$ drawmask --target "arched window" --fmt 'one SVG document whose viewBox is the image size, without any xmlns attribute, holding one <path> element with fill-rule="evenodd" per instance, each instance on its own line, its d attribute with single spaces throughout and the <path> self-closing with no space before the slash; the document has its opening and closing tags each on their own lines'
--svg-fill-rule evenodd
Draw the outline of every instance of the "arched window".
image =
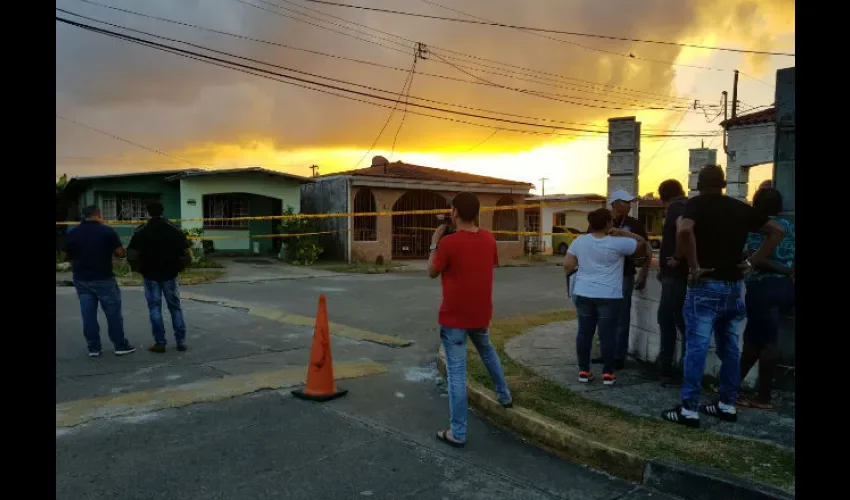
<svg viewBox="0 0 850 500">
<path fill-rule="evenodd" d="M 519 231 L 518 211 L 514 209 L 497 209 L 493 215 L 493 231 L 511 231 L 515 234 L 494 233 L 494 236 L 497 241 L 519 241 L 519 235 L 515 233 Z M 499 207 L 511 206 L 515 204 L 512 199 L 508 197 L 502 197 L 497 201 L 496 206 Z"/>
<path fill-rule="evenodd" d="M 355 216 L 353 222 L 353 241 L 377 241 L 377 217 L 374 215 L 366 216 Z M 374 196 L 368 188 L 359 188 L 353 200 L 354 213 L 365 213 L 376 212 L 376 204 Z"/>
</svg>

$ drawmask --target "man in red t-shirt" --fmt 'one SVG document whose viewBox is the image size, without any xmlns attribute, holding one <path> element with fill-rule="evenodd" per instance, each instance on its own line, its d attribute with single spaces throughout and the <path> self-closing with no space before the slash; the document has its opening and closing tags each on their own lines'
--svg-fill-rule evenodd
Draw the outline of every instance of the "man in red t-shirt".
<svg viewBox="0 0 850 500">
<path fill-rule="evenodd" d="M 466 338 L 471 338 L 494 383 L 499 401 L 505 409 L 512 407 L 512 401 L 499 358 L 489 338 L 488 329 L 492 313 L 493 268 L 498 265 L 497 246 L 493 234 L 474 225 L 481 206 L 475 194 L 464 192 L 454 197 L 451 213 L 453 232 L 446 234 L 447 225 L 439 226 L 432 237 L 429 260 L 429 274 L 432 279 L 441 276 L 443 300 L 439 313 L 440 334 L 446 356 L 450 414 L 450 429 L 438 431 L 437 438 L 455 447 L 463 447 L 466 439 L 467 424 L 466 357 Z"/>
</svg>

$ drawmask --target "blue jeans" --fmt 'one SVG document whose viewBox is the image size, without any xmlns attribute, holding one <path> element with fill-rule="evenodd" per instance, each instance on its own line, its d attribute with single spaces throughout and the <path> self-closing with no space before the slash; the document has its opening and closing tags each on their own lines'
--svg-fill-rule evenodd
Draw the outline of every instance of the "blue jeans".
<svg viewBox="0 0 850 500">
<path fill-rule="evenodd" d="M 733 406 L 737 398 L 740 368 L 739 363 L 740 356 L 738 328 L 745 317 L 744 290 L 743 281 L 732 282 L 709 280 L 703 280 L 697 284 L 688 287 L 684 310 L 686 329 L 686 345 L 684 364 L 684 380 L 681 390 L 683 408 L 697 412 L 706 360 L 712 333 L 714 333 L 717 353 L 721 361 L 720 377 L 720 401 Z"/>
<path fill-rule="evenodd" d="M 619 316 L 616 327 L 616 350 L 614 354 L 617 361 L 625 361 L 628 353 L 631 314 L 632 299 L 635 283 L 635 275 L 623 276 L 623 298 L 620 302 L 620 309 Z"/>
<path fill-rule="evenodd" d="M 603 373 L 614 374 L 614 367 L 617 329 L 622 307 L 623 299 L 597 298 L 591 298 L 575 295 L 574 300 L 577 309 L 578 323 L 578 330 L 576 340 L 576 349 L 579 367 L 579 371 L 590 371 L 592 344 L 593 337 L 598 327 L 601 345 L 603 364 Z"/>
<path fill-rule="evenodd" d="M 116 350 L 126 348 L 129 344 L 125 337 L 123 323 L 121 293 L 117 283 L 114 279 L 91 281 L 73 281 L 79 298 L 83 327 L 83 333 L 86 340 L 89 352 L 98 352 L 102 350 L 97 312 L 99 302 L 106 317 L 108 329 L 108 335 Z"/>
<path fill-rule="evenodd" d="M 446 371 L 447 371 L 451 434 L 457 441 L 465 441 L 467 430 L 467 413 L 468 409 L 466 384 L 467 336 L 471 339 L 489 373 L 494 384 L 499 402 L 503 404 L 511 402 L 511 396 L 505 378 L 499 357 L 490 341 L 487 329 L 469 329 L 451 328 L 440 326 L 440 334 L 446 355 Z"/>
<path fill-rule="evenodd" d="M 658 357 L 659 364 L 664 375 L 671 375 L 676 355 L 676 343 L 679 331 L 684 338 L 686 330 L 683 312 L 687 290 L 687 278 L 671 271 L 661 276 L 661 284 L 662 288 L 657 317 L 660 333 L 660 351 Z M 685 342 L 683 341 L 681 359 L 684 359 Z"/>
<path fill-rule="evenodd" d="M 793 282 L 789 277 L 779 276 L 770 276 L 746 283 L 747 294 L 746 299 L 747 323 L 744 333 L 744 344 L 759 348 L 774 344 L 777 340 L 781 315 L 788 312 L 793 308 L 795 291 Z"/>
<path fill-rule="evenodd" d="M 166 345 L 165 330 L 162 313 L 162 296 L 164 296 L 171 317 L 176 345 L 184 345 L 186 336 L 186 328 L 182 313 L 177 279 L 163 281 L 144 280 L 144 288 L 154 340 L 157 345 Z"/>
</svg>

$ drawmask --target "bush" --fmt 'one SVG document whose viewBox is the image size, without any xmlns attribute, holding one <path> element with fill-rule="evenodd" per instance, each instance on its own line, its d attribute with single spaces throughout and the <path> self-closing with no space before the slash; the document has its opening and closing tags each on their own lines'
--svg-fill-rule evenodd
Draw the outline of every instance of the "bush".
<svg viewBox="0 0 850 500">
<path fill-rule="evenodd" d="M 295 218 L 292 219 L 283 219 L 277 228 L 276 234 L 305 234 L 305 236 L 289 236 L 284 239 L 285 251 L 284 258 L 296 265 L 312 265 L 324 251 L 318 235 L 310 233 L 322 232 L 317 219 Z M 282 215 L 295 215 L 292 207 L 288 206 Z"/>
</svg>

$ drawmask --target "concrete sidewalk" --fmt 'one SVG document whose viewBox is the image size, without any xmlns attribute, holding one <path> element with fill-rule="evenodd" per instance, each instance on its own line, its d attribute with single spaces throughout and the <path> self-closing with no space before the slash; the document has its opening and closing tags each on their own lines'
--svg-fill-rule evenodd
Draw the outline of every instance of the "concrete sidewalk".
<svg viewBox="0 0 850 500">
<path fill-rule="evenodd" d="M 597 374 L 597 380 L 589 384 L 579 383 L 577 379 L 578 367 L 575 349 L 576 342 L 577 322 L 573 320 L 541 326 L 508 341 L 505 346 L 505 352 L 513 359 L 549 379 L 568 389 L 600 402 L 622 409 L 635 415 L 660 419 L 660 413 L 679 404 L 679 387 L 664 386 L 640 368 L 638 363 L 630 361 L 625 370 L 617 372 L 616 384 L 612 387 L 601 385 L 601 372 Z M 710 418 L 701 419 L 702 427 L 715 432 L 771 442 L 784 447 L 794 447 L 795 403 L 792 393 L 777 394 L 774 402 L 778 411 L 774 412 L 741 409 L 737 423 L 730 423 Z M 712 401 L 716 395 L 704 393 L 703 400 Z M 601 366 L 593 366 L 594 371 L 601 370 Z"/>
</svg>

